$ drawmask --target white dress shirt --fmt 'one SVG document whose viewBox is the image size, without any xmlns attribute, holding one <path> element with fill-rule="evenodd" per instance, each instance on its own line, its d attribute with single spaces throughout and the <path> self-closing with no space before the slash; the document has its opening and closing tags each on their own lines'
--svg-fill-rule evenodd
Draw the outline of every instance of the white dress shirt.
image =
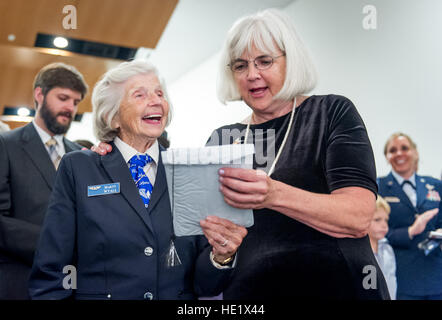
<svg viewBox="0 0 442 320">
<path fill-rule="evenodd" d="M 393 249 L 389 244 L 387 239 L 385 238 L 378 241 L 378 252 L 374 254 L 379 265 L 382 271 L 387 284 L 388 289 L 392 300 L 396 300 L 397 283 L 396 274 L 396 264 L 395 255 Z"/>
<path fill-rule="evenodd" d="M 35 128 L 47 150 L 50 155 L 49 148 L 46 144 L 52 137 L 45 131 L 36 124 L 35 120 L 32 121 L 32 122 Z M 63 135 L 54 135 L 53 137 L 57 142 L 57 146 L 56 144 L 55 148 L 59 156 L 62 157 L 66 153 L 63 141 Z"/>
<path fill-rule="evenodd" d="M 414 188 L 410 185 L 405 183 L 403 187 L 402 185 L 403 192 L 404 191 L 410 200 L 414 207 L 416 207 L 417 202 L 416 183 L 416 177 L 415 173 L 408 179 L 414 187 Z M 405 179 L 393 170 L 392 169 L 392 174 L 399 184 L 401 186 L 403 182 Z"/>
<path fill-rule="evenodd" d="M 123 141 L 117 136 L 114 140 L 115 145 L 121 153 L 129 168 L 129 161 L 133 156 L 137 155 L 146 154 L 150 156 L 153 160 L 153 161 L 147 164 L 143 169 L 147 176 L 152 186 L 154 186 L 157 172 L 159 157 L 159 145 L 157 140 L 155 140 L 154 144 L 143 153 L 138 152 L 138 151 Z"/>
</svg>

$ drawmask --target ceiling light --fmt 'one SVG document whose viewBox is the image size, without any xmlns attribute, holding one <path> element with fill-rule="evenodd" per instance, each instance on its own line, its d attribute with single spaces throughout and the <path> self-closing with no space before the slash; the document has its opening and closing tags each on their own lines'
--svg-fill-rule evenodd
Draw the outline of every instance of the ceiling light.
<svg viewBox="0 0 442 320">
<path fill-rule="evenodd" d="M 72 38 L 64 37 L 63 38 L 48 34 L 38 33 L 34 45 L 37 48 L 52 51 L 46 53 L 65 56 L 68 54 L 81 54 L 104 58 L 117 59 L 126 61 L 134 58 L 137 48 L 117 46 L 109 44 L 84 40 Z M 62 38 L 63 43 L 58 44 L 58 40 L 54 38 Z"/>
<path fill-rule="evenodd" d="M 30 110 L 28 108 L 24 107 L 20 107 L 17 111 L 17 114 L 20 116 L 29 116 L 30 114 Z"/>
<path fill-rule="evenodd" d="M 56 37 L 53 42 L 54 45 L 59 48 L 63 48 L 67 47 L 69 43 L 67 39 L 63 37 Z"/>
<path fill-rule="evenodd" d="M 14 34 L 9 34 L 8 37 L 8 41 L 12 42 L 15 41 L 16 37 Z"/>
</svg>

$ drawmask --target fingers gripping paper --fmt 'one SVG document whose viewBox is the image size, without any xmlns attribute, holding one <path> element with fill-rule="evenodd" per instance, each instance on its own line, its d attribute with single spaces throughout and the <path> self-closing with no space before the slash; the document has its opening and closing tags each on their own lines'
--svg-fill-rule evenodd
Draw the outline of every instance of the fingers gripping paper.
<svg viewBox="0 0 442 320">
<path fill-rule="evenodd" d="M 219 177 L 218 172 L 220 168 L 227 167 L 252 169 L 253 165 L 254 144 L 242 144 L 240 145 L 232 145 L 212 146 L 201 148 L 183 148 L 171 149 L 162 152 L 162 158 L 164 163 L 173 218 L 174 229 L 176 236 L 194 235 L 203 234 L 199 221 L 210 215 L 215 215 L 229 220 L 245 227 L 253 226 L 253 209 L 240 209 L 232 207 L 225 202 L 222 194 L 219 189 Z"/>
</svg>

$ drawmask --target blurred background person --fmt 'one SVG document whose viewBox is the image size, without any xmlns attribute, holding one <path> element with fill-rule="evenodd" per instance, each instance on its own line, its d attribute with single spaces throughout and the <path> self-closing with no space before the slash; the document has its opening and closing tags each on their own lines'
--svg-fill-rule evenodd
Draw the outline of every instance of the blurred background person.
<svg viewBox="0 0 442 320">
<path fill-rule="evenodd" d="M 386 177 L 378 178 L 379 194 L 387 200 L 391 208 L 387 238 L 394 250 L 396 256 L 397 270 L 397 299 L 419 299 L 442 300 L 442 252 L 438 247 L 427 256 L 418 248 L 418 244 L 425 240 L 429 231 L 433 231 L 442 227 L 441 201 L 442 185 L 440 180 L 430 177 L 417 175 L 415 171 L 417 167 L 418 153 L 416 145 L 409 135 L 400 132 L 390 135 L 384 147 L 384 155 L 391 166 L 392 170 Z"/>
<path fill-rule="evenodd" d="M 93 143 L 88 140 L 84 140 L 80 139 L 81 140 L 75 140 L 74 142 L 79 145 L 87 149 L 90 149 L 93 145 Z"/>
<path fill-rule="evenodd" d="M 243 243 L 234 274 L 229 285 L 223 293 L 225 299 L 258 299 L 299 298 L 344 299 L 389 299 L 387 286 L 371 249 L 367 231 L 373 216 L 377 190 L 374 157 L 365 126 L 354 105 L 348 98 L 336 95 L 305 95 L 316 86 L 316 76 L 313 64 L 289 17 L 279 10 L 270 9 L 237 20 L 228 33 L 221 55 L 218 88 L 218 95 L 221 102 L 243 100 L 253 112 L 244 122 L 220 127 L 210 137 L 208 145 L 227 143 L 263 143 L 275 148 L 276 157 L 263 164 L 263 151 L 256 148 L 254 170 L 227 168 L 220 170 L 220 188 L 226 202 L 234 207 L 254 209 L 254 223 Z M 375 266 L 377 287 L 365 288 L 363 268 L 368 265 Z M 234 131 L 242 133 L 238 139 L 225 135 Z M 275 133 L 274 141 L 270 138 L 272 129 Z"/>
<path fill-rule="evenodd" d="M 160 145 L 164 147 L 166 149 L 168 149 L 170 145 L 170 142 L 167 137 L 167 133 L 165 130 L 162 135 L 159 138 L 158 136 L 158 141 Z"/>
<path fill-rule="evenodd" d="M 86 95 L 88 87 L 79 71 L 72 66 L 61 63 L 53 63 L 42 68 L 35 78 L 33 86 L 36 112 L 34 120 L 25 126 L 0 134 L 0 141 L 0 299 L 28 299 L 27 283 L 42 223 L 46 212 L 51 191 L 55 180 L 56 170 L 60 160 L 65 154 L 81 147 L 65 138 L 64 134 L 68 131 L 78 109 L 78 105 Z"/>
<path fill-rule="evenodd" d="M 386 201 L 379 195 L 376 201 L 376 209 L 368 231 L 371 246 L 377 261 L 383 273 L 388 286 L 391 299 L 395 300 L 396 298 L 397 283 L 396 278 L 396 262 L 393 248 L 389 245 L 388 241 L 385 237 L 388 231 L 388 223 L 390 211 L 390 207 Z"/>
<path fill-rule="evenodd" d="M 98 139 L 110 143 L 112 151 L 105 156 L 89 151 L 75 152 L 64 157 L 56 180 L 34 262 L 30 282 L 30 294 L 33 299 L 64 299 L 70 297 L 77 299 L 184 299 L 189 300 L 201 295 L 216 295 L 222 291 L 231 273 L 236 252 L 247 232 L 245 228 L 219 217 L 209 217 L 200 222 L 205 236 L 175 237 L 173 233 L 172 216 L 165 173 L 160 152 L 165 148 L 159 145 L 158 140 L 170 120 L 170 105 L 165 85 L 160 82 L 157 70 L 150 62 L 140 60 L 123 63 L 107 72 L 94 88 L 92 99 L 95 132 Z M 77 288 L 67 288 L 63 286 L 65 274 L 63 268 L 68 265 L 76 266 Z"/>
</svg>

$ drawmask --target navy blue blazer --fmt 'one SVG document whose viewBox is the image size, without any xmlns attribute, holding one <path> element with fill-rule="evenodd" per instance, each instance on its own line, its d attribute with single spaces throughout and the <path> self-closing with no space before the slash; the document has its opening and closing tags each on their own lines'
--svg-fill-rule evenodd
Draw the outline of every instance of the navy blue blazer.
<svg viewBox="0 0 442 320">
<path fill-rule="evenodd" d="M 427 232 L 437 229 L 442 227 L 442 202 L 431 194 L 436 192 L 442 197 L 442 184 L 440 180 L 430 177 L 416 175 L 417 204 L 415 208 L 391 172 L 389 175 L 378 179 L 379 189 L 379 194 L 387 200 L 391 208 L 389 220 L 389 230 L 387 237 L 394 250 L 396 256 L 397 268 L 398 294 L 402 293 L 410 295 L 433 295 L 442 293 L 442 252 L 437 248 L 426 257 L 422 251 L 418 249 L 417 245 L 426 238 Z M 408 228 L 414 223 L 416 214 L 421 214 L 433 208 L 439 208 L 439 212 L 433 219 L 429 221 L 424 232 L 416 236 L 411 240 L 408 235 Z"/>
<path fill-rule="evenodd" d="M 208 296 L 220 294 L 232 269 L 218 269 L 214 267 L 209 258 L 211 247 L 204 236 L 177 237 L 174 242 L 181 262 L 179 266 L 169 267 L 165 264 L 173 231 L 171 210 L 164 167 L 160 156 L 155 184 L 148 209 L 145 208 L 127 165 L 118 149 L 113 144 L 113 150 L 109 155 L 102 156 L 90 151 L 73 152 L 64 157 L 60 165 L 34 262 L 29 284 L 31 299 L 63 299 L 71 296 L 76 299 L 193 299 L 199 296 Z M 120 193 L 89 197 L 87 190 L 88 186 L 112 183 L 120 182 Z M 69 273 L 63 274 L 63 268 L 68 265 L 75 265 L 77 278 L 77 290 L 65 289 L 62 282 Z"/>
</svg>

